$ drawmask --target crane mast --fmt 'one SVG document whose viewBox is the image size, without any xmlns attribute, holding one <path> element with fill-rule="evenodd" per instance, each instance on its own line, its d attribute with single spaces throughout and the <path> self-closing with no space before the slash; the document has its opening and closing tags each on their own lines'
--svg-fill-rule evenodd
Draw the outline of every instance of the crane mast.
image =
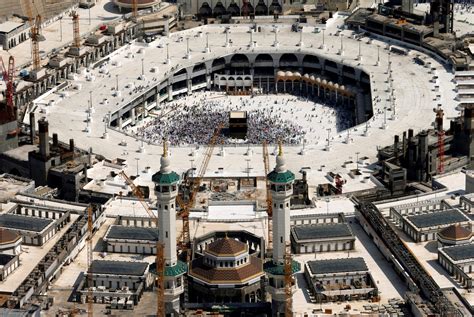
<svg viewBox="0 0 474 317">
<path fill-rule="evenodd" d="M 155 261 L 156 265 L 156 272 L 157 276 L 156 280 L 157 300 L 157 316 L 165 316 L 164 286 L 164 272 L 165 268 L 164 253 L 164 247 L 163 242 L 157 241 L 156 248 L 156 257 Z M 156 228 L 158 228 L 158 220 L 157 216 L 149 207 L 145 201 L 144 196 L 141 190 L 135 185 L 130 177 L 122 170 L 119 174 L 125 181 L 130 187 L 133 195 L 137 198 L 152 220 L 154 221 Z"/>
<path fill-rule="evenodd" d="M 271 250 L 272 248 L 272 199 L 270 189 L 270 183 L 267 177 L 270 171 L 269 162 L 269 156 L 267 143 L 265 140 L 262 144 L 265 175 L 266 187 L 266 201 L 268 220 L 268 247 L 267 249 Z"/>
</svg>

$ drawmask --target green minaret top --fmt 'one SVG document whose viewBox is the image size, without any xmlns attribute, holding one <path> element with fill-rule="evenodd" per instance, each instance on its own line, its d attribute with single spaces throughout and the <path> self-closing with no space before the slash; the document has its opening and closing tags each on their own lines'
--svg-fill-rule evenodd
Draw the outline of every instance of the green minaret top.
<svg viewBox="0 0 474 317">
<path fill-rule="evenodd" d="M 176 183 L 178 182 L 180 178 L 178 174 L 171 170 L 170 164 L 170 160 L 168 154 L 167 146 L 167 142 L 165 140 L 163 143 L 163 155 L 161 156 L 160 163 L 161 164 L 159 172 L 155 173 L 152 177 L 152 181 L 159 184 L 169 184 Z"/>
</svg>

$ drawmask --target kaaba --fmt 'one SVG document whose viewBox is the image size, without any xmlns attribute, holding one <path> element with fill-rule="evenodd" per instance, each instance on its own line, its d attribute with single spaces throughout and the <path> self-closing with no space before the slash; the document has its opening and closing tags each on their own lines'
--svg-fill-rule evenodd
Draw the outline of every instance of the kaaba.
<svg viewBox="0 0 474 317">
<path fill-rule="evenodd" d="M 247 112 L 245 111 L 233 111 L 229 112 L 229 128 L 228 132 L 230 137 L 240 139 L 245 139 L 247 134 L 248 127 L 247 120 Z"/>
</svg>

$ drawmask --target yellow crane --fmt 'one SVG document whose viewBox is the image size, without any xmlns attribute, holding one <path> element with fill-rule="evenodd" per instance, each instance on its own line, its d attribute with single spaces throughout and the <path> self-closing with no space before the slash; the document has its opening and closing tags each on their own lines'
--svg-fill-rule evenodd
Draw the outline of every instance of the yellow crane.
<svg viewBox="0 0 474 317">
<path fill-rule="evenodd" d="M 30 24 L 32 55 L 32 70 L 37 71 L 41 66 L 40 62 L 39 49 L 39 41 L 45 40 L 44 39 L 41 34 L 41 27 L 42 17 L 38 14 L 34 19 L 32 7 L 30 1 L 31 0 L 25 0 L 25 5 L 28 16 L 29 24 Z"/>
<path fill-rule="evenodd" d="M 78 48 L 80 48 L 81 44 L 80 41 L 81 41 L 80 36 L 80 26 L 79 15 L 76 11 L 72 11 L 70 15 L 72 17 L 73 27 L 73 47 Z"/>
<path fill-rule="evenodd" d="M 92 270 L 93 254 L 92 244 L 93 222 L 93 211 L 92 206 L 88 206 L 88 227 L 87 250 L 87 265 L 88 269 L 87 280 L 88 290 L 87 295 L 88 313 L 88 317 L 93 317 L 93 296 L 92 292 L 93 282 Z"/>
<path fill-rule="evenodd" d="M 271 250 L 272 248 L 272 199 L 270 189 L 270 183 L 268 179 L 268 175 L 270 171 L 269 162 L 269 156 L 267 143 L 265 140 L 262 144 L 263 151 L 264 169 L 265 173 L 266 189 L 266 200 L 268 220 L 268 247 L 267 249 Z"/>
<path fill-rule="evenodd" d="M 292 287 L 294 283 L 293 277 L 292 266 L 292 260 L 290 243 L 287 243 L 285 247 L 284 266 L 284 275 L 285 297 L 285 317 L 293 317 L 293 312 Z"/>
<path fill-rule="evenodd" d="M 214 149 L 219 137 L 221 131 L 224 125 L 221 122 L 216 129 L 210 141 L 197 175 L 193 180 L 190 186 L 190 196 L 188 202 L 184 203 L 180 196 L 177 197 L 177 202 L 181 209 L 180 215 L 181 215 L 183 223 L 183 228 L 181 233 L 178 239 L 180 244 L 181 251 L 187 251 L 186 256 L 189 261 L 189 255 L 188 248 L 190 243 L 189 222 L 189 214 L 190 210 L 194 205 L 197 193 L 201 185 L 205 172 L 206 171 Z"/>
<path fill-rule="evenodd" d="M 157 241 L 156 248 L 156 260 L 155 258 L 157 276 L 156 280 L 157 294 L 157 316 L 165 316 L 164 288 L 164 272 L 165 268 L 164 253 L 164 247 L 162 242 Z M 133 182 L 131 178 L 127 176 L 125 172 L 121 171 L 119 174 L 125 181 L 130 187 L 133 195 L 137 198 L 152 220 L 154 221 L 156 228 L 158 228 L 158 219 L 156 214 L 151 210 L 146 202 L 145 202 L 143 193 Z M 166 148 L 163 150 L 166 151 Z"/>
</svg>

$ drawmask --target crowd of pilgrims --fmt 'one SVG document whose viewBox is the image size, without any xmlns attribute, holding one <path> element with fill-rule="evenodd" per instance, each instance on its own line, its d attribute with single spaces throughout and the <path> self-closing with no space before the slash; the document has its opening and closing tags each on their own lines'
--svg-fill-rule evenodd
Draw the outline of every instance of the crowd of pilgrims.
<svg viewBox="0 0 474 317">
<path fill-rule="evenodd" d="M 313 131 L 313 127 L 305 129 L 300 123 L 305 121 L 317 124 L 322 122 L 324 114 L 320 114 L 319 119 L 317 114 L 305 113 L 303 117 L 297 110 L 290 106 L 285 108 L 290 101 L 307 100 L 300 97 L 286 96 L 279 101 L 268 101 L 283 107 L 283 110 L 273 106 L 269 107 L 265 105 L 265 99 L 248 97 L 232 98 L 220 95 L 216 96 L 206 92 L 199 98 L 191 101 L 185 97 L 178 99 L 167 104 L 161 114 L 157 113 L 153 119 L 133 130 L 134 136 L 147 142 L 160 144 L 165 137 L 172 145 L 193 145 L 208 144 L 215 130 L 220 123 L 224 123 L 224 130 L 228 127 L 229 111 L 236 111 L 247 110 L 248 131 L 245 140 L 238 140 L 227 137 L 220 138 L 219 143 L 227 144 L 242 143 L 259 144 L 265 141 L 276 144 L 279 140 L 285 144 L 302 144 L 308 131 Z M 332 104 L 334 108 L 326 111 L 338 112 L 338 122 L 329 122 L 336 125 L 339 131 L 352 125 L 352 115 L 342 107 Z M 289 120 L 282 117 L 282 112 L 288 113 L 293 120 Z"/>
</svg>

